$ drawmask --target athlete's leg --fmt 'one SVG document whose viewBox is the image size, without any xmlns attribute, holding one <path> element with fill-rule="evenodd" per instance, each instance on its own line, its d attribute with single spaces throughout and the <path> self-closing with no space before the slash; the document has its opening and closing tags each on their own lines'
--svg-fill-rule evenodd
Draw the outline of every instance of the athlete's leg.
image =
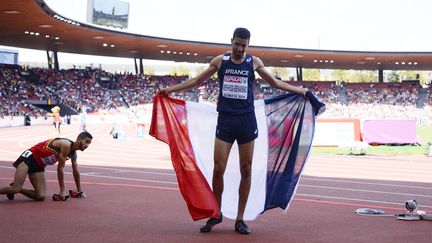
<svg viewBox="0 0 432 243">
<path fill-rule="evenodd" d="M 251 184 L 251 169 L 253 156 L 254 146 L 254 139 L 253 141 L 239 145 L 240 168 L 241 178 L 239 189 L 239 194 L 238 211 L 237 215 L 236 220 L 242 220 L 247 202 Z"/>
<path fill-rule="evenodd" d="M 46 190 L 46 186 L 45 173 L 43 172 L 37 172 L 35 173 L 29 174 L 29 178 L 35 190 L 31 192 L 33 192 L 33 199 L 38 201 L 42 201 L 45 200 Z M 24 194 L 25 194 L 24 189 L 22 189 L 21 193 Z"/>
<path fill-rule="evenodd" d="M 216 198 L 219 209 L 221 210 L 221 202 L 222 194 L 224 186 L 223 177 L 227 164 L 228 157 L 232 146 L 232 144 L 224 141 L 218 138 L 215 138 L 214 153 L 214 164 L 212 184 L 213 188 L 213 192 Z M 218 217 L 213 216 L 207 221 L 205 225 L 200 228 L 200 231 L 204 233 L 211 231 L 213 226 L 217 224 L 222 222 L 222 213 L 221 211 Z"/>
<path fill-rule="evenodd" d="M 226 168 L 229 155 L 230 151 L 232 147 L 232 144 L 217 138 L 215 138 L 214 153 L 214 166 L 212 183 L 214 195 L 215 195 L 219 208 L 221 210 L 221 202 L 222 194 L 224 187 L 223 176 Z"/>
<path fill-rule="evenodd" d="M 16 168 L 13 184 L 12 186 L 8 186 L 6 187 L 0 188 L 0 194 L 15 194 L 20 192 L 24 184 L 29 168 L 25 163 L 23 160 L 22 162 L 20 162 Z"/>
</svg>

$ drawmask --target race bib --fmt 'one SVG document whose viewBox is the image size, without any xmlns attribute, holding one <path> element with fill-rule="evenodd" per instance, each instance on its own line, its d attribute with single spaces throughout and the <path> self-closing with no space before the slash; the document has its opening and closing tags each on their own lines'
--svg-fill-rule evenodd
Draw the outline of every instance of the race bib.
<svg viewBox="0 0 432 243">
<path fill-rule="evenodd" d="M 225 75 L 224 77 L 222 91 L 222 96 L 226 98 L 237 99 L 241 99 L 245 100 L 247 99 L 248 91 L 248 78 L 246 77 Z"/>
<path fill-rule="evenodd" d="M 42 162 L 46 165 L 51 165 L 55 164 L 58 160 L 57 156 L 54 154 L 49 155 L 51 156 L 40 158 Z"/>
<path fill-rule="evenodd" d="M 29 150 L 27 150 L 23 152 L 21 156 L 25 158 L 29 158 L 32 154 L 33 153 Z"/>
</svg>

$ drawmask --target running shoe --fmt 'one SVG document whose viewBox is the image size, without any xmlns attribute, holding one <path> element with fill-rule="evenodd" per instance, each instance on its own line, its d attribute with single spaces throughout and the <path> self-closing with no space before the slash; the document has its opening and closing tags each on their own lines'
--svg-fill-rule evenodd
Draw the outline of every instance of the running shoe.
<svg viewBox="0 0 432 243">
<path fill-rule="evenodd" d="M 205 225 L 200 228 L 200 232 L 205 233 L 209 232 L 211 231 L 213 226 L 217 224 L 221 223 L 223 218 L 222 213 L 220 213 L 220 216 L 218 218 L 212 217 L 207 221 Z"/>
<path fill-rule="evenodd" d="M 249 228 L 244 222 L 243 220 L 237 220 L 235 223 L 235 231 L 236 231 L 242 234 L 249 234 L 251 232 Z"/>
<path fill-rule="evenodd" d="M 14 200 L 14 193 L 10 193 L 6 194 L 7 198 L 10 200 Z M 10 186 L 13 186 L 13 183 L 11 183 Z"/>
</svg>

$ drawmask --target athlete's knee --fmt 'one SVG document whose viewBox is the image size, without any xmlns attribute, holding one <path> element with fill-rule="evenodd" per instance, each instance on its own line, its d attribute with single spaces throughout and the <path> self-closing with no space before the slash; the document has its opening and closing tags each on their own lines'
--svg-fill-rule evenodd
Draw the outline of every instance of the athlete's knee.
<svg viewBox="0 0 432 243">
<path fill-rule="evenodd" d="M 20 192 L 22 188 L 22 186 L 18 186 L 12 185 L 11 188 L 12 193 L 17 194 L 15 193 L 20 193 Z"/>
<path fill-rule="evenodd" d="M 224 166 L 219 165 L 215 164 L 213 173 L 213 177 L 216 178 L 223 178 L 223 177 L 225 170 Z"/>
<path fill-rule="evenodd" d="M 251 163 L 244 163 L 240 166 L 240 171 L 242 179 L 243 178 L 250 178 L 251 176 Z"/>
<path fill-rule="evenodd" d="M 36 194 L 34 199 L 37 201 L 44 201 L 45 199 L 45 194 L 39 193 L 37 194 Z"/>
</svg>

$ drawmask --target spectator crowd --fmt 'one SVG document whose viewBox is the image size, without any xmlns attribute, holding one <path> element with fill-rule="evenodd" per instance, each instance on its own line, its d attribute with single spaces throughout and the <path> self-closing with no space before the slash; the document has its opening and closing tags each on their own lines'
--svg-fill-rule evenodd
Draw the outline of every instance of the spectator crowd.
<svg viewBox="0 0 432 243">
<path fill-rule="evenodd" d="M 14 65 L 0 65 L 0 118 L 7 116 L 18 116 L 28 114 L 33 117 L 46 116 L 47 112 L 33 105 L 45 101 L 55 104 L 63 104 L 78 112 L 82 106 L 87 107 L 87 112 L 92 113 L 126 108 L 131 109 L 138 106 L 151 103 L 154 95 L 161 89 L 182 82 L 189 77 L 167 75 L 163 76 L 139 75 L 128 73 L 110 73 L 97 69 L 73 69 L 56 71 L 40 68 L 25 68 Z M 422 124 L 432 124 L 432 86 L 426 89 L 421 86 L 418 81 L 411 81 L 395 83 L 343 83 L 324 81 L 286 81 L 292 85 L 305 87 L 312 91 L 320 100 L 327 104 L 327 110 L 322 117 L 337 118 L 383 119 L 413 119 Z M 194 101 L 201 101 L 215 103 L 218 95 L 219 85 L 216 78 L 212 78 L 199 87 L 171 95 L 174 97 Z M 281 91 L 274 89 L 262 80 L 257 79 L 254 92 L 256 99 L 263 99 L 279 95 Z"/>
</svg>

